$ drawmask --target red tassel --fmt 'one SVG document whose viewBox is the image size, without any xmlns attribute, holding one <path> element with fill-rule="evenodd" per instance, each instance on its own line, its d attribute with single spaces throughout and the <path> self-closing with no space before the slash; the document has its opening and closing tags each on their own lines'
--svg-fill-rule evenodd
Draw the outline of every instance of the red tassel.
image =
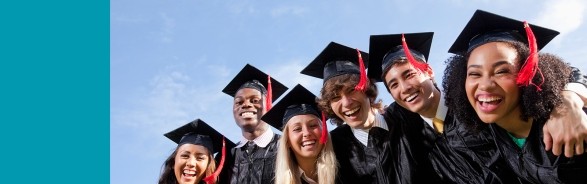
<svg viewBox="0 0 587 184">
<path fill-rule="evenodd" d="M 269 75 L 268 74 L 268 78 L 267 85 L 268 83 L 267 90 L 266 105 L 267 105 L 266 110 L 269 111 L 272 107 L 272 94 L 271 79 Z"/>
<path fill-rule="evenodd" d="M 431 69 L 429 65 L 425 63 L 419 62 L 418 63 L 412 55 L 408 47 L 403 33 L 402 34 L 402 46 L 405 54 L 410 64 L 416 68 L 418 70 L 422 72 L 426 72 L 431 71 Z"/>
<path fill-rule="evenodd" d="M 539 58 L 538 57 L 537 44 L 535 36 L 528 23 L 524 20 L 524 26 L 528 40 L 529 45 L 530 53 L 524 64 L 520 70 L 518 74 L 517 83 L 520 86 L 525 86 L 532 85 L 536 86 L 538 91 L 541 91 L 541 87 L 544 82 L 544 78 L 543 75 L 538 67 Z M 533 77 L 536 75 L 536 72 L 539 72 L 542 79 L 540 84 L 537 85 L 532 82 Z"/>
<path fill-rule="evenodd" d="M 326 116 L 324 112 L 322 112 L 322 134 L 320 139 L 320 143 L 323 144 L 325 144 L 327 141 L 327 137 L 328 133 L 326 121 Z"/>
<path fill-rule="evenodd" d="M 226 149 L 225 140 L 223 136 L 222 145 L 222 150 L 221 152 L 222 156 L 219 164 L 216 170 L 211 176 L 207 176 L 207 177 L 203 179 L 207 184 L 210 184 L 215 183 L 217 178 L 221 171 L 222 171 L 225 160 L 226 153 Z"/>
<path fill-rule="evenodd" d="M 355 87 L 355 90 L 358 91 L 365 92 L 368 84 L 368 80 L 366 75 L 365 68 L 361 54 L 359 50 L 357 49 L 359 63 L 360 75 L 360 79 L 358 83 Z"/>
</svg>

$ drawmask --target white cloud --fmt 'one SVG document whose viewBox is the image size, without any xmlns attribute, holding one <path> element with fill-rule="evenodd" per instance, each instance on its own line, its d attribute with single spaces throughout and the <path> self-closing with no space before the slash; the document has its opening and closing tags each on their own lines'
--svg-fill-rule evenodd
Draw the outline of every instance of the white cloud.
<svg viewBox="0 0 587 184">
<path fill-rule="evenodd" d="M 173 35 L 176 24 L 176 20 L 173 18 L 168 16 L 167 13 L 160 13 L 160 15 L 163 21 L 162 29 L 160 34 L 162 42 L 167 43 L 173 42 Z"/>
<path fill-rule="evenodd" d="M 305 68 L 307 64 L 307 60 L 300 60 L 295 59 L 283 62 L 275 67 L 268 70 L 273 72 L 270 74 L 289 88 L 293 88 L 297 84 L 301 84 L 306 88 L 311 91 L 316 95 L 319 95 L 319 92 L 322 86 L 322 79 L 320 79 L 299 73 Z"/>
<path fill-rule="evenodd" d="M 307 12 L 307 9 L 303 7 L 295 6 L 283 6 L 279 7 L 271 9 L 270 14 L 271 12 L 272 17 L 276 17 L 292 15 L 298 16 L 302 15 Z"/>
<path fill-rule="evenodd" d="M 541 10 L 536 11 L 539 15 L 534 22 L 536 25 L 540 25 L 544 27 L 555 29 L 561 33 L 555 40 L 555 43 L 558 44 L 570 33 L 578 29 L 583 22 L 585 7 L 585 1 L 581 0 L 548 0 L 543 3 Z"/>
</svg>

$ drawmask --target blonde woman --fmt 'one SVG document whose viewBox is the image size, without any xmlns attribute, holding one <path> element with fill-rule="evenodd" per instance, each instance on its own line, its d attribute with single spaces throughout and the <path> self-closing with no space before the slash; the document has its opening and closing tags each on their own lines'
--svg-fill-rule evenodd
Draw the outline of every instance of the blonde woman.
<svg viewBox="0 0 587 184">
<path fill-rule="evenodd" d="M 315 101 L 316 96 L 300 85 L 298 85 L 290 92 L 261 119 L 267 122 L 272 122 L 271 125 L 277 128 L 282 128 L 283 134 L 280 138 L 276 160 L 275 183 L 282 184 L 297 184 L 304 183 L 313 184 L 317 183 L 326 184 L 330 184 L 335 183 L 337 172 L 337 163 L 336 159 L 326 125 L 325 120 L 322 120 Z"/>
</svg>

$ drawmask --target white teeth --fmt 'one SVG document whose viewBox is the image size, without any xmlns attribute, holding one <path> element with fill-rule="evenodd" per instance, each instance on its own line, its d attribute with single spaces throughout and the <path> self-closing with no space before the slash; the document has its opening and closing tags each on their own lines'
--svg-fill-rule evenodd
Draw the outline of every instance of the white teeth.
<svg viewBox="0 0 587 184">
<path fill-rule="evenodd" d="M 184 174 L 188 174 L 193 175 L 197 173 L 195 171 L 185 170 L 183 172 Z"/>
<path fill-rule="evenodd" d="M 415 93 L 411 95 L 404 100 L 407 102 L 409 102 L 416 98 L 418 95 L 419 94 Z"/>
<path fill-rule="evenodd" d="M 309 145 L 313 145 L 317 142 L 314 140 L 310 141 L 304 141 L 302 145 L 302 147 L 309 146 Z"/>
<path fill-rule="evenodd" d="M 346 116 L 350 116 L 352 114 L 356 112 L 361 108 L 358 107 L 349 111 L 344 112 L 344 113 Z"/>
<path fill-rule="evenodd" d="M 478 99 L 478 100 L 482 102 L 490 102 L 500 100 L 502 99 L 498 97 L 483 97 Z"/>
<path fill-rule="evenodd" d="M 241 115 L 241 116 L 246 117 L 250 117 L 255 115 L 255 113 L 253 112 L 243 112 Z"/>
</svg>

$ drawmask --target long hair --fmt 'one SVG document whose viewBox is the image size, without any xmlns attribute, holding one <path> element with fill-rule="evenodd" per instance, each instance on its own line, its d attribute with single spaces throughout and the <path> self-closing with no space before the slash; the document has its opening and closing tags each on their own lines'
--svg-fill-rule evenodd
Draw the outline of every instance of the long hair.
<svg viewBox="0 0 587 184">
<path fill-rule="evenodd" d="M 178 182 L 176 177 L 175 176 L 174 170 L 175 160 L 179 146 L 173 151 L 173 152 L 165 161 L 162 167 L 161 173 L 158 184 L 177 184 Z M 211 152 L 209 152 L 209 161 L 206 170 L 202 179 L 213 174 L 216 168 L 216 164 Z M 217 183 L 218 178 L 216 177 L 213 182 L 213 183 Z"/>
<path fill-rule="evenodd" d="M 288 126 L 284 126 L 283 134 L 279 140 L 279 143 L 276 160 L 275 175 L 275 184 L 300 184 L 302 180 L 298 176 L 299 174 L 297 161 L 294 155 L 295 153 L 288 146 Z M 327 135 L 328 139 L 326 143 L 323 147 L 317 159 L 316 165 L 316 169 L 318 176 L 318 183 L 323 184 L 334 184 L 337 173 L 338 164 L 336 160 L 331 140 L 330 135 Z"/>
<path fill-rule="evenodd" d="M 345 74 L 337 76 L 331 78 L 325 82 L 321 90 L 321 97 L 317 100 L 319 109 L 327 113 L 332 122 L 338 126 L 342 125 L 343 123 L 342 119 L 337 116 L 331 108 L 330 104 L 333 99 L 338 96 L 341 91 L 347 91 L 354 90 L 354 87 L 359 83 L 360 76 L 356 74 Z M 382 102 L 376 100 L 378 94 L 377 87 L 372 81 L 375 80 L 369 80 L 369 85 L 365 93 L 369 99 L 371 108 L 382 108 Z"/>
<path fill-rule="evenodd" d="M 562 99 L 561 92 L 571 76 L 571 70 L 568 64 L 558 57 L 552 54 L 544 53 L 539 53 L 539 67 L 544 78 L 544 83 L 539 92 L 536 87 L 531 85 L 519 87 L 521 96 L 520 98 L 521 120 L 527 121 L 529 117 L 539 121 L 544 121 L 548 119 L 553 109 L 562 103 Z M 465 123 L 473 129 L 478 130 L 486 125 L 480 120 L 472 106 L 468 100 L 465 87 L 467 67 L 467 63 L 470 53 L 466 53 L 453 56 L 446 61 L 447 67 L 444 73 L 443 86 L 447 107 L 453 111 L 456 118 Z M 520 70 L 529 54 L 529 49 L 524 43 L 513 41 L 504 41 L 503 43 L 517 51 L 516 64 L 516 71 Z M 539 72 L 533 77 L 533 83 L 540 84 L 542 79 Z"/>
</svg>

